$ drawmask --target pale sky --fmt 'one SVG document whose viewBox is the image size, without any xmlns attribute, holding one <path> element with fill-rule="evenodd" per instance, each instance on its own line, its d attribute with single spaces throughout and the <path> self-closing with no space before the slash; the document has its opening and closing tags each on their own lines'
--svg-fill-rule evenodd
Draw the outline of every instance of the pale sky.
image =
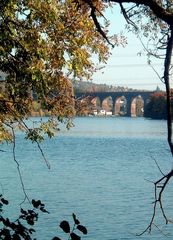
<svg viewBox="0 0 173 240">
<path fill-rule="evenodd" d="M 112 55 L 109 59 L 106 67 L 100 71 L 99 71 L 93 75 L 93 82 L 118 86 L 122 86 L 137 89 L 155 90 L 158 85 L 162 90 L 166 90 L 165 89 L 164 85 L 159 78 L 152 68 L 147 63 L 147 56 L 139 56 L 138 53 L 143 50 L 142 45 L 140 41 L 134 34 L 124 31 L 124 24 L 125 22 L 123 18 L 119 13 L 119 8 L 117 12 L 117 9 L 113 9 L 111 14 L 111 10 L 107 11 L 106 17 L 110 20 L 111 33 L 118 33 L 122 31 L 127 38 L 128 44 L 124 48 L 120 46 L 115 48 L 111 51 Z M 162 78 L 163 75 L 163 61 L 152 58 L 152 65 Z"/>
</svg>

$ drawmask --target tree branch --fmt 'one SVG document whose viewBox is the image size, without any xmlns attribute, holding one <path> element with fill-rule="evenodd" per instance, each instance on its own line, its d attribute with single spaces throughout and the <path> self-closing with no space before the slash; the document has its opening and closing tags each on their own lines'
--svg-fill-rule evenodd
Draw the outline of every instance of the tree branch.
<svg viewBox="0 0 173 240">
<path fill-rule="evenodd" d="M 25 190 L 25 188 L 21 172 L 19 163 L 16 158 L 16 150 L 15 152 L 16 146 L 16 141 L 15 134 L 14 130 L 12 126 L 8 124 L 6 124 L 11 130 L 12 131 L 13 141 L 13 152 L 12 150 L 13 154 L 13 159 L 17 166 L 17 169 L 19 176 L 22 188 L 24 195 L 24 199 L 20 204 L 20 205 L 25 202 L 26 198 L 30 204 L 30 200 Z"/>
<path fill-rule="evenodd" d="M 140 236 L 147 232 L 151 232 L 153 224 L 155 226 L 156 226 L 154 222 L 155 217 L 156 215 L 157 205 L 159 204 L 162 214 L 165 220 L 166 224 L 168 224 L 169 220 L 166 215 L 163 207 L 162 200 L 162 196 L 164 192 L 165 188 L 170 180 L 173 176 L 173 170 L 172 170 L 166 175 L 165 175 L 157 181 L 154 184 L 154 191 L 155 199 L 153 203 L 154 204 L 153 209 L 153 213 L 150 221 L 147 227 L 144 231 L 139 234 L 136 235 L 139 236 Z M 159 193 L 158 191 L 159 188 Z"/>
<path fill-rule="evenodd" d="M 172 132 L 172 120 L 171 103 L 171 99 L 170 78 L 171 60 L 173 48 L 173 26 L 170 26 L 170 35 L 168 35 L 166 53 L 164 65 L 164 80 L 166 88 L 167 108 L 167 134 L 168 144 L 169 144 L 172 155 L 173 157 L 173 153 Z M 158 180 L 154 183 L 155 188 L 154 192 L 155 197 L 152 216 L 148 226 L 147 227 L 142 233 L 138 234 L 138 236 L 139 236 L 143 235 L 146 231 L 151 232 L 152 226 L 156 226 L 154 223 L 154 221 L 156 214 L 157 205 L 159 205 L 162 213 L 162 215 L 165 220 L 166 224 L 168 224 L 169 220 L 166 215 L 164 209 L 162 202 L 162 197 L 165 189 L 167 185 L 173 176 L 173 169 L 171 169 L 165 176 L 161 170 L 157 163 L 156 164 L 163 176 Z"/>
<path fill-rule="evenodd" d="M 132 25 L 135 29 L 136 30 L 138 30 L 138 28 L 134 22 L 132 21 L 131 20 L 128 16 L 126 11 L 125 8 L 124 8 L 122 3 L 119 3 L 122 13 L 127 23 Z"/>
<path fill-rule="evenodd" d="M 113 47 L 115 46 L 109 41 L 109 40 L 105 33 L 102 29 L 100 25 L 100 24 L 97 19 L 96 15 L 95 11 L 96 13 L 96 8 L 92 6 L 91 7 L 91 16 L 97 29 L 97 30 L 109 44 Z"/>
<path fill-rule="evenodd" d="M 108 0 L 108 2 L 121 3 L 121 4 L 124 3 L 135 3 L 141 5 L 143 5 L 149 7 L 157 17 L 165 22 L 169 25 L 171 25 L 173 22 L 173 14 L 166 9 L 162 6 L 155 0 L 130 0 L 132 1 L 126 0 Z"/>
</svg>

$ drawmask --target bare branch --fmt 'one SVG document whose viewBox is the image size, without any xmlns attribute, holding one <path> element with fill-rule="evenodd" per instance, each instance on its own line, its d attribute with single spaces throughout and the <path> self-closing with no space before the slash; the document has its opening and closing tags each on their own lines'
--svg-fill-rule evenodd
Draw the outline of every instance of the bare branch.
<svg viewBox="0 0 173 240">
<path fill-rule="evenodd" d="M 12 109 L 8 107 L 9 112 L 11 112 L 11 113 L 16 119 L 19 124 L 21 124 L 21 126 L 23 126 L 26 131 L 26 132 L 30 133 L 32 130 L 33 129 L 29 129 L 27 125 L 24 121 L 20 116 L 16 114 L 16 112 L 12 110 Z M 49 170 L 50 168 L 50 164 L 46 158 L 44 153 L 40 145 L 40 144 L 36 138 L 34 141 L 35 143 L 36 141 L 39 150 L 40 150 L 42 156 L 48 168 Z M 14 130 L 10 125 L 6 123 L 6 125 L 12 129 L 13 132 Z"/>
<path fill-rule="evenodd" d="M 44 160 L 48 168 L 49 170 L 51 166 L 50 165 L 50 164 L 46 158 L 44 153 L 38 141 L 34 141 L 37 143 L 38 149 L 39 149 Z"/>
<path fill-rule="evenodd" d="M 160 231 L 163 236 L 168 237 L 168 235 L 163 232 L 157 225 L 153 223 L 154 226 Z"/>
<path fill-rule="evenodd" d="M 169 11 L 159 4 L 159 1 L 151 0 L 108 0 L 108 2 L 121 3 L 133 3 L 146 6 L 150 8 L 157 17 L 162 20 L 169 25 L 171 25 L 173 21 L 173 14 Z"/>
<path fill-rule="evenodd" d="M 125 9 L 126 8 L 124 8 L 122 3 L 119 3 L 122 13 L 127 23 L 133 26 L 137 32 L 138 28 L 134 22 L 129 18 Z"/>
<path fill-rule="evenodd" d="M 27 199 L 30 204 L 30 200 L 26 192 L 22 176 L 20 168 L 20 165 L 16 158 L 16 150 L 15 152 L 16 146 L 16 141 L 14 129 L 11 125 L 7 124 L 6 124 L 11 130 L 12 131 L 13 139 L 13 159 L 17 166 L 17 169 L 19 176 L 22 188 L 24 195 L 24 199 L 20 204 L 20 205 L 24 203 L 26 199 Z"/>
<path fill-rule="evenodd" d="M 165 176 L 165 175 L 158 164 L 155 158 L 150 154 L 150 156 L 154 161 L 157 167 L 162 175 Z"/>
<path fill-rule="evenodd" d="M 166 224 L 168 224 L 168 222 L 171 222 L 167 217 L 164 210 L 162 202 L 162 196 L 166 187 L 170 180 L 173 176 L 173 170 L 172 170 L 167 174 L 165 175 L 154 183 L 154 192 L 155 198 L 153 204 L 154 204 L 153 209 L 153 213 L 150 221 L 147 227 L 144 231 L 139 234 L 136 235 L 139 236 L 140 236 L 147 232 L 151 232 L 153 224 L 155 226 L 156 226 L 154 222 L 156 214 L 157 205 L 159 204 L 162 214 L 162 215 L 165 220 Z M 159 192 L 158 190 L 159 188 Z"/>
</svg>

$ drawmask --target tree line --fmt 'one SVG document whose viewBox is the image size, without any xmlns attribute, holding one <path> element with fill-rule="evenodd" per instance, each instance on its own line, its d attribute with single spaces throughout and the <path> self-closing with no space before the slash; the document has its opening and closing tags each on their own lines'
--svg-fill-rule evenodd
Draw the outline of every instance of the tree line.
<svg viewBox="0 0 173 240">
<path fill-rule="evenodd" d="M 154 119 L 167 119 L 167 110 L 166 106 L 167 102 L 166 97 L 166 93 L 164 92 L 156 92 L 151 95 L 149 100 L 145 108 L 144 117 Z M 173 105 L 173 100 L 171 97 L 171 102 Z M 173 113 L 173 107 L 171 107 L 172 111 Z"/>
</svg>

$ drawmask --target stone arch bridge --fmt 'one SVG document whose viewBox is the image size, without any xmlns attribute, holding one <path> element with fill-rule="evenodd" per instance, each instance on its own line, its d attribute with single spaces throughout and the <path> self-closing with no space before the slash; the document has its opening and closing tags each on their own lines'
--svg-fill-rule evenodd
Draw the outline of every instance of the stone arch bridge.
<svg viewBox="0 0 173 240">
<path fill-rule="evenodd" d="M 137 116 L 136 103 L 136 99 L 138 99 L 140 98 L 142 102 L 142 111 L 144 112 L 147 103 L 151 94 L 155 92 L 153 91 L 131 91 L 127 92 L 100 92 L 82 93 L 83 92 L 77 93 L 76 92 L 75 97 L 81 99 L 86 99 L 84 98 L 89 97 L 92 99 L 96 98 L 99 100 L 100 104 L 100 108 L 102 108 L 104 100 L 110 98 L 112 103 L 112 108 L 111 110 L 114 115 L 119 115 L 118 113 L 120 109 L 120 105 L 124 102 L 126 103 L 126 110 L 124 114 L 124 116 Z"/>
</svg>

